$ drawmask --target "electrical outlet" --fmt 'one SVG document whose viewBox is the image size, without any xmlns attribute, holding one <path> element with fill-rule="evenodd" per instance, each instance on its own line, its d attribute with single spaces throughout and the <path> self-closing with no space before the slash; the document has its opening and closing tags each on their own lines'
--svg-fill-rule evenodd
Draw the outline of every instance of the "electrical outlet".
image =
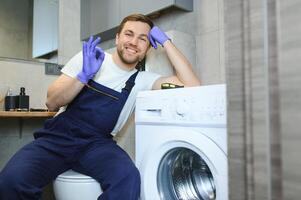
<svg viewBox="0 0 301 200">
<path fill-rule="evenodd" d="M 61 74 L 61 70 L 63 66 L 64 65 L 61 65 L 53 63 L 45 63 L 45 74 L 48 75 L 59 75 Z"/>
</svg>

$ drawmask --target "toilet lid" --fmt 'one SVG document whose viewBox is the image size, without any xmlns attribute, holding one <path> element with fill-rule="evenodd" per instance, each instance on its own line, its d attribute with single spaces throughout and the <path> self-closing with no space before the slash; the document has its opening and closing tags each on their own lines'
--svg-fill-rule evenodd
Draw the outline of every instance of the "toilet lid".
<svg viewBox="0 0 301 200">
<path fill-rule="evenodd" d="M 92 181 L 93 180 L 95 181 L 92 177 L 76 172 L 72 170 L 69 170 L 61 174 L 56 178 L 59 179 L 70 179 L 68 180 L 72 179 L 75 180 L 73 179 L 80 180 L 88 180 Z"/>
</svg>

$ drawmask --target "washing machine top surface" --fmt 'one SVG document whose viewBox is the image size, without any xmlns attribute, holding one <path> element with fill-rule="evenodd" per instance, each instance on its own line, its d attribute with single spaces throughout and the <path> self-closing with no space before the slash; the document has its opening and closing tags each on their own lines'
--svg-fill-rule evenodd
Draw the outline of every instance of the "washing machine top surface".
<svg viewBox="0 0 301 200">
<path fill-rule="evenodd" d="M 198 127 L 203 126 L 226 127 L 226 88 L 225 84 L 219 84 L 217 85 L 213 85 L 193 87 L 162 90 L 149 91 L 145 91 L 138 93 L 136 101 L 136 115 L 135 120 L 136 124 L 160 124 L 184 126 L 194 126 Z"/>
</svg>

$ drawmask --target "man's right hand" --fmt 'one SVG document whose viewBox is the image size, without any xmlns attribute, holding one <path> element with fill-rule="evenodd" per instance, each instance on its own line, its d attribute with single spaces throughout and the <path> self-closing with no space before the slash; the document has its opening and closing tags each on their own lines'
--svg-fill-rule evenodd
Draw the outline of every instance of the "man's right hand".
<svg viewBox="0 0 301 200">
<path fill-rule="evenodd" d="M 84 42 L 83 45 L 83 62 L 82 71 L 77 75 L 77 79 L 84 84 L 87 84 L 88 81 L 93 78 L 100 68 L 103 62 L 105 55 L 104 51 L 100 48 L 96 46 L 101 42 L 100 36 L 93 41 L 93 36 L 90 36 L 88 42 Z"/>
</svg>

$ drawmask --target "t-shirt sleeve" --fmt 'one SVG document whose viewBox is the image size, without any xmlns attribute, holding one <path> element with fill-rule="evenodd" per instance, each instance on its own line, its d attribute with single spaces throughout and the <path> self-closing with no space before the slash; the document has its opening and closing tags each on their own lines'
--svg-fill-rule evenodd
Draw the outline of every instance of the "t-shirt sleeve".
<svg viewBox="0 0 301 200">
<path fill-rule="evenodd" d="M 82 55 L 82 51 L 81 51 L 78 53 L 69 60 L 66 64 L 61 71 L 63 73 L 71 77 L 76 77 L 79 72 L 81 71 L 82 67 L 82 59 L 83 61 Z"/>
</svg>

